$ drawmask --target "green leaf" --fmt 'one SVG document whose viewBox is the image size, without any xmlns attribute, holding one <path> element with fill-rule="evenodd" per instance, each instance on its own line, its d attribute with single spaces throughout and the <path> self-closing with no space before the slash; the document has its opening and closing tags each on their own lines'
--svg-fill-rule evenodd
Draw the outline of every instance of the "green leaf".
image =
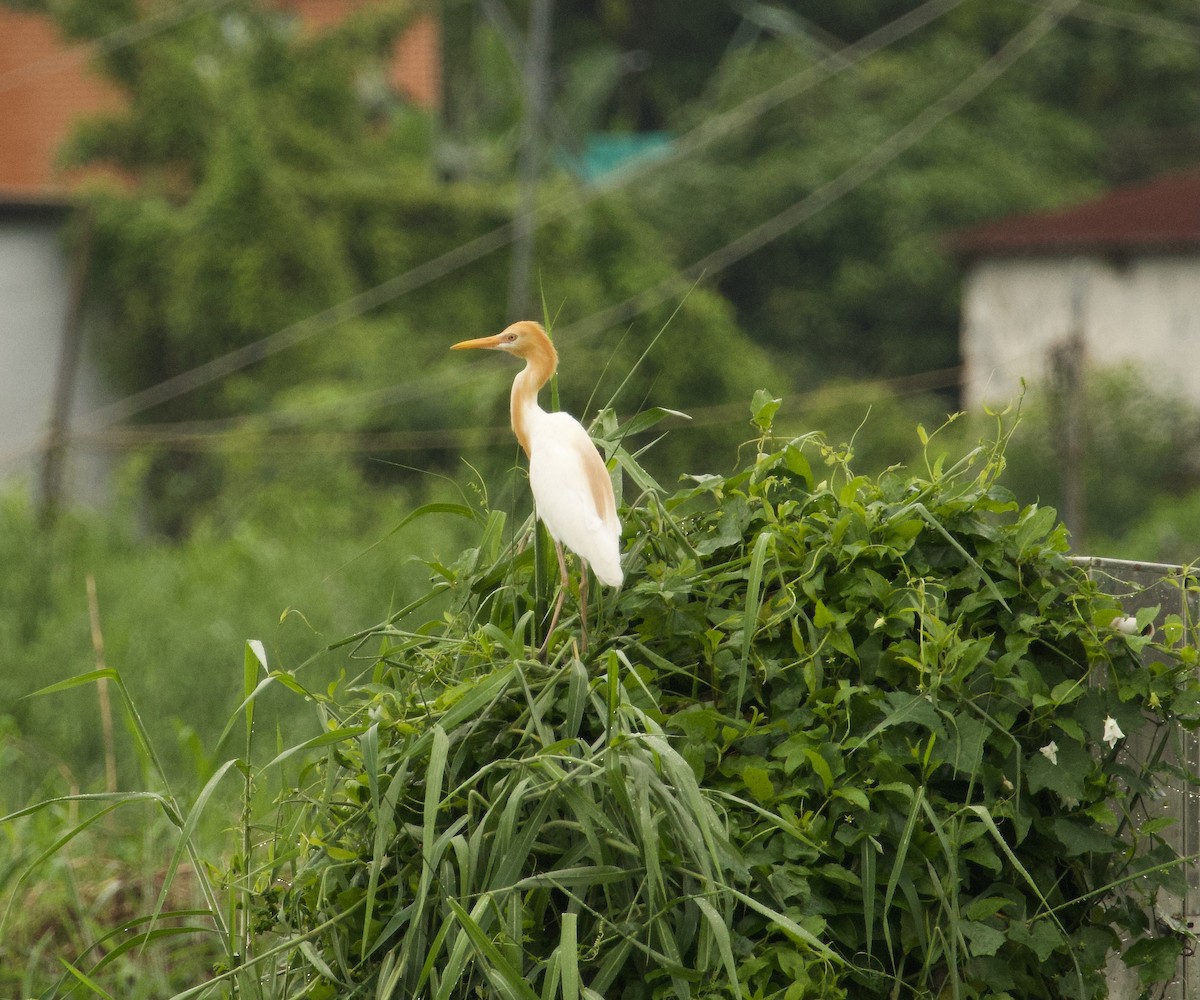
<svg viewBox="0 0 1200 1000">
<path fill-rule="evenodd" d="M 1056 793 L 1060 800 L 1080 801 L 1084 798 L 1086 782 L 1093 766 L 1092 756 L 1082 747 L 1065 736 L 1057 742 L 1054 763 L 1040 751 L 1030 755 L 1026 761 L 1025 772 L 1028 789 L 1034 793 L 1047 789 Z"/>
<path fill-rule="evenodd" d="M 799 448 L 789 443 L 784 450 L 784 468 L 803 479 L 807 488 L 812 489 L 814 481 L 811 466 L 807 458 Z"/>
<path fill-rule="evenodd" d="M 770 532 L 763 532 L 757 538 L 752 552 L 746 590 L 745 606 L 742 623 L 743 638 L 737 692 L 734 703 L 734 712 L 740 712 L 748 680 L 750 653 L 757 626 L 758 617 L 761 606 L 761 591 L 765 560 L 774 537 Z"/>
<path fill-rule="evenodd" d="M 1022 516 L 1018 524 L 1016 540 L 1020 555 L 1025 555 L 1032 544 L 1045 538 L 1056 525 L 1058 520 L 1058 514 L 1054 508 L 1046 506 L 1031 505 Z"/>
<path fill-rule="evenodd" d="M 975 956 L 994 956 L 1006 942 L 1007 938 L 1003 931 L 981 922 L 968 920 L 961 924 L 960 928 L 968 943 L 970 953 Z"/>
<path fill-rule="evenodd" d="M 754 394 L 751 404 L 751 413 L 754 424 L 764 433 L 770 432 L 774 417 L 782 402 L 780 398 L 772 397 L 766 389 L 759 389 Z"/>
<path fill-rule="evenodd" d="M 1140 983 L 1144 985 L 1168 982 L 1175 977 L 1184 942 L 1178 937 L 1162 937 L 1160 938 L 1143 938 L 1130 945 L 1122 954 L 1122 959 L 1128 967 L 1137 969 Z"/>
<path fill-rule="evenodd" d="M 740 776 L 748 791 L 760 802 L 767 804 L 775 798 L 775 791 L 768 768 L 759 766 L 746 766 L 741 769 Z"/>
<path fill-rule="evenodd" d="M 1108 854 L 1114 851 L 1114 836 L 1094 827 L 1071 819 L 1065 816 L 1056 816 L 1051 819 L 1050 824 L 1066 855 L 1073 856 L 1094 852 Z"/>
<path fill-rule="evenodd" d="M 1009 926 L 1009 935 L 1013 941 L 1032 949 L 1039 963 L 1047 963 L 1054 953 L 1065 946 L 1070 947 L 1062 931 L 1049 920 L 1042 919 L 1027 923 L 1015 922 Z"/>
</svg>

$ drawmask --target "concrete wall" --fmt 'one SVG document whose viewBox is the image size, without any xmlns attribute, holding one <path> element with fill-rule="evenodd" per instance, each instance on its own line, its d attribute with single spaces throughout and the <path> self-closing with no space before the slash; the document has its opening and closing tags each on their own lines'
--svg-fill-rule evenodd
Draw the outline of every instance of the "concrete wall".
<svg viewBox="0 0 1200 1000">
<path fill-rule="evenodd" d="M 43 456 L 42 446 L 49 424 L 61 350 L 69 290 L 69 262 L 60 238 L 61 214 L 46 212 L 20 212 L 0 217 L 0 488 L 20 482 L 35 490 Z M 104 503 L 109 462 L 105 455 L 72 448 L 65 472 L 66 499 L 94 505 Z M 107 398 L 95 365 L 86 351 L 78 370 L 72 410 L 76 419 L 95 410 Z"/>
<path fill-rule="evenodd" d="M 1021 377 L 1036 383 L 1045 376 L 1048 354 L 1078 327 L 1082 328 L 1087 364 L 1098 366 L 1136 362 L 1160 385 L 1200 405 L 1200 254 L 1134 257 L 1124 263 L 1097 257 L 1039 257 L 981 259 L 971 266 L 964 281 L 962 347 L 964 366 L 964 404 L 969 408 L 1009 401 L 1017 394 Z"/>
</svg>

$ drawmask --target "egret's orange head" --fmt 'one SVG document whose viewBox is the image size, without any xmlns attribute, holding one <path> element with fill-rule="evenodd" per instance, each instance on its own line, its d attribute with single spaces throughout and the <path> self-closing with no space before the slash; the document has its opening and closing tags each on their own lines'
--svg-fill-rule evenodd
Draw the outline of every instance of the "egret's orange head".
<svg viewBox="0 0 1200 1000">
<path fill-rule="evenodd" d="M 500 333 L 492 336 L 463 341 L 453 344 L 451 349 L 486 349 L 503 351 L 527 359 L 532 355 L 549 353 L 556 358 L 556 354 L 548 336 L 541 325 L 533 321 L 526 320 L 513 323 Z"/>
</svg>

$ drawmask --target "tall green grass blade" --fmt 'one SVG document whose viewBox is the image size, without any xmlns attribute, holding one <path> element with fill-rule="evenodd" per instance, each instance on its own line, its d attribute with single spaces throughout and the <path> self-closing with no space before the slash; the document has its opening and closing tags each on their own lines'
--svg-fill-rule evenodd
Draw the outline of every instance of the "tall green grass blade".
<svg viewBox="0 0 1200 1000">
<path fill-rule="evenodd" d="M 757 631 L 757 622 L 761 607 L 761 598 L 763 575 L 766 557 L 774 536 L 769 532 L 764 532 L 756 539 L 752 552 L 747 581 L 746 595 L 742 626 L 743 630 L 742 645 L 737 691 L 734 703 L 734 714 L 740 714 L 750 671 L 750 657 L 754 637 Z"/>
<path fill-rule="evenodd" d="M 65 679 L 44 687 L 22 697 L 25 698 L 36 698 L 71 690 L 75 688 L 92 684 L 102 679 L 119 683 L 119 675 L 115 669 L 109 668 L 104 668 L 91 671 Z"/>
<path fill-rule="evenodd" d="M 114 1000 L 111 994 L 105 990 L 96 982 L 72 964 L 64 959 L 60 959 L 60 963 L 64 966 L 68 973 L 91 992 L 93 995 L 104 998 L 104 1000 Z"/>
<path fill-rule="evenodd" d="M 122 924 L 94 942 L 89 950 L 97 949 L 103 951 L 103 957 L 88 970 L 90 975 L 94 975 L 127 954 L 141 951 L 149 944 L 181 937 L 196 938 L 211 937 L 216 935 L 213 927 L 196 924 L 179 924 L 152 928 L 130 935 L 131 930 L 143 922 L 201 916 L 211 916 L 210 910 L 192 910 L 157 913 L 150 917 L 136 918 Z"/>
<path fill-rule="evenodd" d="M 873 957 L 873 950 L 875 925 L 876 887 L 876 865 L 877 841 L 871 837 L 865 837 L 862 842 L 861 851 L 862 855 L 861 866 L 862 893 L 864 909 L 864 919 L 865 939 L 864 950 L 869 962 Z"/>
<path fill-rule="evenodd" d="M 202 788 L 179 830 L 177 847 L 173 853 L 163 877 L 163 883 L 156 901 L 152 919 L 158 915 L 166 903 L 171 885 L 186 854 L 196 860 L 195 837 L 200 820 L 214 793 L 226 774 L 238 765 L 239 761 L 229 760 L 216 770 Z M 212 887 L 204 871 L 196 870 L 196 876 L 221 939 L 227 941 L 228 931 L 225 925 Z"/>
<path fill-rule="evenodd" d="M 310 751 L 356 740 L 370 729 L 370 725 L 353 725 L 329 730 L 278 753 L 263 767 L 262 771 L 267 771 L 298 755 L 304 755 Z"/>
<path fill-rule="evenodd" d="M 449 898 L 447 903 L 470 942 L 483 960 L 483 970 L 493 987 L 509 1000 L 539 1000 L 537 994 L 531 989 L 523 976 L 506 959 L 477 921 L 472 913 L 468 913 L 455 899 Z"/>
<path fill-rule="evenodd" d="M 885 890 L 881 910 L 885 944 L 892 959 L 897 959 L 891 932 L 891 926 L 888 917 L 897 888 L 904 888 L 911 885 L 911 880 L 907 874 L 906 861 L 917 821 L 922 812 L 921 807 L 925 794 L 924 786 L 918 786 L 913 796 L 903 830 L 897 844 L 891 871 Z M 923 908 L 919 906 L 911 912 L 915 923 L 919 925 Z"/>
<path fill-rule="evenodd" d="M 371 863 L 368 876 L 360 958 L 365 961 L 369 953 L 381 942 L 388 939 L 387 929 L 378 935 L 374 944 L 369 946 L 371 925 L 381 873 L 388 860 L 388 847 L 395 830 L 396 805 L 401 792 L 408 782 L 408 762 L 406 758 L 398 769 L 391 775 L 383 800 L 373 799 L 375 817 L 375 833 Z M 378 787 L 378 775 L 372 779 L 373 786 Z"/>
<path fill-rule="evenodd" d="M 546 962 L 542 978 L 541 1000 L 553 1000 L 560 994 L 561 972 L 560 949 L 555 949 Z"/>
<path fill-rule="evenodd" d="M 702 897 L 695 897 L 692 901 L 707 923 L 709 930 L 718 948 L 728 981 L 732 984 L 738 982 L 737 965 L 733 954 L 732 941 L 729 928 L 719 912 L 708 900 Z"/>
<path fill-rule="evenodd" d="M 423 810 L 422 851 L 425 862 L 424 870 L 428 873 L 433 863 L 433 846 L 437 831 L 437 815 L 441 800 L 443 776 L 445 772 L 449 743 L 445 731 L 441 725 L 433 725 L 432 730 L 432 744 L 425 777 L 425 792 Z"/>
<path fill-rule="evenodd" d="M 776 925 L 795 942 L 806 946 L 822 958 L 839 965 L 844 964 L 843 960 L 816 936 L 789 917 L 734 887 L 728 887 L 727 891 L 744 905 L 755 911 Z"/>
<path fill-rule="evenodd" d="M 574 912 L 566 911 L 561 918 L 560 944 L 555 954 L 560 964 L 562 991 L 562 1000 L 578 1000 L 581 984 L 578 949 L 578 915 Z"/>
<path fill-rule="evenodd" d="M 424 517 L 436 514 L 448 514 L 474 521 L 478 516 L 474 509 L 464 504 L 441 502 L 432 502 L 423 505 L 412 511 L 403 518 L 384 535 L 368 546 L 351 559 L 338 567 L 327 579 L 342 573 L 352 564 L 388 540 L 408 525 Z"/>
<path fill-rule="evenodd" d="M 248 640 L 245 645 L 243 672 L 243 689 L 244 699 L 242 713 L 244 715 L 246 732 L 245 734 L 247 745 L 252 741 L 254 715 L 254 700 L 251 696 L 254 692 L 257 685 L 258 672 L 260 668 L 266 674 L 270 674 L 265 650 L 260 640 Z"/>
</svg>

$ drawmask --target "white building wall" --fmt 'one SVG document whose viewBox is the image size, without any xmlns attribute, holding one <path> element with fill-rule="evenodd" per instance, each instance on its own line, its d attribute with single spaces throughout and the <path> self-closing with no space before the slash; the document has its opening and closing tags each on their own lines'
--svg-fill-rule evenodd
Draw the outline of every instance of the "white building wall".
<svg viewBox="0 0 1200 1000">
<path fill-rule="evenodd" d="M 0 221 L 0 489 L 19 482 L 35 488 L 43 457 L 42 446 L 48 429 L 59 364 L 69 292 L 69 261 L 61 240 L 59 221 L 36 212 Z M 69 451 L 64 474 L 65 499 L 96 505 L 105 500 L 108 457 L 76 448 Z M 75 419 L 96 410 L 106 398 L 99 376 L 85 353 L 77 371 L 72 411 Z"/>
<path fill-rule="evenodd" d="M 1137 362 L 1155 382 L 1200 406 L 1200 255 L 1134 257 L 1125 263 L 1098 257 L 1024 257 L 980 259 L 971 266 L 964 281 L 962 349 L 964 365 L 964 405 L 970 408 L 1007 402 L 1019 393 L 1021 377 L 1033 385 L 1045 379 L 1050 352 L 1077 328 L 1082 330 L 1087 362 L 1095 367 Z"/>
</svg>

